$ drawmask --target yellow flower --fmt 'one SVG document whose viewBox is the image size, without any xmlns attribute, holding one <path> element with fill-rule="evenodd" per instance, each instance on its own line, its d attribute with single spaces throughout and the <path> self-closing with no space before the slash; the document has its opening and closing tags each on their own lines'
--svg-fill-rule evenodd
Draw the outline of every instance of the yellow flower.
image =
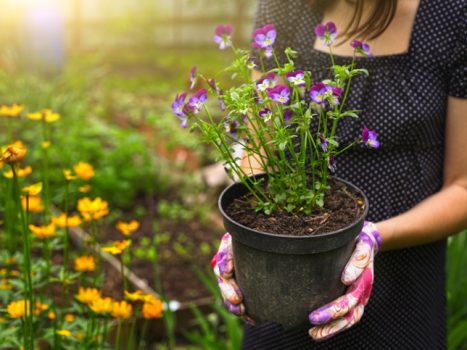
<svg viewBox="0 0 467 350">
<path fill-rule="evenodd" d="M 26 210 L 26 206 L 28 206 L 28 211 L 32 213 L 42 212 L 44 210 L 44 206 L 42 205 L 41 198 L 38 196 L 29 196 L 27 201 L 26 196 L 21 196 L 22 205 L 24 210 Z"/>
<path fill-rule="evenodd" d="M 104 201 L 98 197 L 96 199 L 92 200 L 86 197 L 78 200 L 78 210 L 86 221 L 97 220 L 105 216 L 109 213 L 108 202 Z"/>
<path fill-rule="evenodd" d="M 5 264 L 7 265 L 11 265 L 16 263 L 16 258 L 14 257 L 9 257 L 11 258 L 6 258 L 4 261 Z"/>
<path fill-rule="evenodd" d="M 10 303 L 7 307 L 7 311 L 11 318 L 20 318 L 24 316 L 25 314 L 25 306 L 27 310 L 27 314 L 29 314 L 29 302 L 24 300 L 17 300 L 19 301 L 14 301 Z"/>
<path fill-rule="evenodd" d="M 52 217 L 52 223 L 61 228 L 65 228 L 65 226 L 71 227 L 75 227 L 80 226 L 82 222 L 81 218 L 77 215 L 73 216 L 69 216 L 67 221 L 67 217 L 65 213 L 61 213 L 58 217 Z"/>
<path fill-rule="evenodd" d="M 26 148 L 21 148 L 13 145 L 9 145 L 3 153 L 1 159 L 7 164 L 12 164 L 19 163 L 25 156 L 27 152 Z"/>
<path fill-rule="evenodd" d="M 30 113 L 27 114 L 27 118 L 31 120 L 43 120 L 48 123 L 51 123 L 56 121 L 60 119 L 60 114 L 54 112 L 49 109 L 44 109 L 43 111 Z"/>
<path fill-rule="evenodd" d="M 94 288 L 86 288 L 80 287 L 79 290 L 78 294 L 76 295 L 76 299 L 81 302 L 87 304 L 88 304 L 97 299 L 101 298 L 101 292 Z"/>
<path fill-rule="evenodd" d="M 56 333 L 59 335 L 67 337 L 69 337 L 73 334 L 68 330 L 64 329 L 61 329 L 56 331 Z"/>
<path fill-rule="evenodd" d="M 43 312 L 49 309 L 49 305 L 40 302 L 36 302 L 35 307 L 33 311 L 33 314 L 36 316 L 38 316 Z"/>
<path fill-rule="evenodd" d="M 66 168 L 63 172 L 66 180 L 69 181 L 75 180 L 78 177 L 75 175 L 73 175 L 71 170 L 67 169 Z"/>
<path fill-rule="evenodd" d="M 24 168 L 20 168 L 16 169 L 16 173 L 17 177 L 22 178 L 23 178 L 31 174 L 32 172 L 32 168 L 31 166 L 27 166 Z M 14 178 L 13 177 L 13 172 L 10 168 L 10 170 L 3 173 L 4 177 L 10 179 Z"/>
<path fill-rule="evenodd" d="M 131 246 L 131 240 L 124 240 L 122 241 L 114 241 L 112 246 L 104 247 L 101 249 L 105 252 L 106 252 L 110 253 L 114 255 L 118 255 L 122 254 L 124 250 L 130 246 Z"/>
<path fill-rule="evenodd" d="M 37 237 L 39 239 L 44 239 L 54 237 L 56 234 L 56 229 L 55 224 L 51 223 L 48 225 L 40 226 L 36 226 L 31 224 L 30 223 L 29 228 L 33 236 Z"/>
<path fill-rule="evenodd" d="M 100 298 L 95 300 L 89 304 L 89 306 L 93 312 L 98 313 L 111 313 L 113 309 L 113 300 L 109 297 L 105 297 L 107 298 Z"/>
<path fill-rule="evenodd" d="M 7 279 L 6 278 L 2 278 L 0 285 L 0 290 L 12 290 L 13 286 L 14 285 L 9 284 Z"/>
<path fill-rule="evenodd" d="M 78 188 L 79 192 L 84 193 L 86 193 L 90 191 L 92 187 L 88 184 L 86 184 Z"/>
<path fill-rule="evenodd" d="M 143 304 L 142 311 L 143 316 L 145 319 L 160 318 L 162 317 L 163 305 L 161 301 L 162 300 L 156 299 L 155 300 L 151 302 L 147 302 Z"/>
<path fill-rule="evenodd" d="M 114 318 L 121 319 L 127 319 L 131 317 L 133 309 L 131 305 L 125 301 L 122 301 L 118 302 L 114 302 L 112 307 L 112 311 L 111 313 Z"/>
<path fill-rule="evenodd" d="M 93 166 L 88 163 L 82 162 L 80 162 L 74 166 L 74 170 L 75 172 L 81 179 L 86 181 L 90 179 L 95 175 L 94 171 Z"/>
<path fill-rule="evenodd" d="M 51 142 L 49 141 L 43 141 L 41 144 L 41 145 L 43 149 L 47 149 L 51 146 Z"/>
<path fill-rule="evenodd" d="M 91 272 L 95 270 L 95 264 L 93 256 L 83 256 L 76 258 L 74 261 L 74 267 L 76 271 L 81 272 L 89 271 Z"/>
<path fill-rule="evenodd" d="M 140 228 L 140 223 L 136 220 L 132 220 L 129 222 L 118 221 L 116 225 L 117 230 L 121 232 L 124 236 L 129 236 Z"/>
<path fill-rule="evenodd" d="M 125 297 L 129 300 L 134 302 L 137 301 L 144 301 L 144 298 L 145 294 L 143 291 L 139 290 L 136 291 L 132 293 L 127 291 L 124 291 Z"/>
<path fill-rule="evenodd" d="M 28 195 L 32 196 L 36 196 L 41 192 L 43 187 L 42 182 L 40 182 L 29 186 L 23 187 L 22 191 L 28 193 Z"/>
<path fill-rule="evenodd" d="M 64 318 L 66 322 L 71 323 L 75 320 L 75 316 L 73 314 L 69 313 L 67 313 L 64 317 Z"/>
<path fill-rule="evenodd" d="M 56 315 L 54 311 L 49 311 L 48 313 L 48 317 L 50 320 L 54 320 L 56 319 Z"/>
<path fill-rule="evenodd" d="M 9 106 L 5 105 L 0 106 L 0 115 L 8 117 L 17 117 L 20 115 L 24 108 L 24 106 L 15 103 Z"/>
</svg>

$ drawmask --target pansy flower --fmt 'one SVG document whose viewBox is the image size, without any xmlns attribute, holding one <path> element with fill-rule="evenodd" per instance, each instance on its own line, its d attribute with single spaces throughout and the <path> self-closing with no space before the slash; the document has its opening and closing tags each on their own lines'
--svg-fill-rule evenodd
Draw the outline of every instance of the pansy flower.
<svg viewBox="0 0 467 350">
<path fill-rule="evenodd" d="M 320 145 L 323 151 L 323 152 L 327 152 L 328 148 L 328 141 L 321 133 L 319 136 L 320 141 Z"/>
<path fill-rule="evenodd" d="M 253 46 L 255 47 L 264 49 L 269 48 L 274 44 L 276 37 L 276 31 L 274 25 L 270 24 L 268 24 L 261 28 L 256 29 L 253 34 L 253 41 L 254 39 Z"/>
<path fill-rule="evenodd" d="M 342 89 L 338 87 L 332 87 L 328 86 L 327 89 L 328 95 L 327 93 L 328 100 L 331 106 L 335 106 L 339 104 L 339 99 L 342 94 Z"/>
<path fill-rule="evenodd" d="M 220 91 L 215 80 L 216 79 L 207 79 L 206 81 L 209 86 L 213 91 L 218 92 Z"/>
<path fill-rule="evenodd" d="M 278 102 L 282 104 L 286 104 L 289 100 L 290 95 L 290 91 L 288 87 L 284 85 L 278 85 L 274 87 L 267 90 L 268 96 L 274 101 Z"/>
<path fill-rule="evenodd" d="M 277 79 L 275 74 L 273 73 L 269 73 L 264 76 L 256 81 L 256 87 L 258 91 L 264 91 L 268 89 L 268 88 L 272 88 L 276 85 Z"/>
<path fill-rule="evenodd" d="M 380 142 L 377 139 L 377 133 L 374 131 L 370 130 L 365 126 L 362 132 L 362 137 L 363 143 L 367 146 L 371 148 L 377 148 L 380 146 Z"/>
<path fill-rule="evenodd" d="M 264 107 L 266 108 L 261 109 L 258 113 L 259 117 L 263 118 L 266 122 L 268 120 L 272 117 L 272 111 L 268 108 Z"/>
<path fill-rule="evenodd" d="M 313 102 L 314 102 L 319 105 L 323 104 L 325 100 L 326 94 L 328 90 L 328 86 L 322 82 L 318 82 L 320 83 L 317 83 L 311 87 L 309 95 Z"/>
<path fill-rule="evenodd" d="M 350 46 L 356 50 L 359 53 L 367 57 L 371 57 L 372 55 L 372 54 L 370 50 L 370 46 L 367 44 L 359 40 L 355 39 L 351 41 Z"/>
<path fill-rule="evenodd" d="M 305 86 L 304 73 L 304 71 L 302 70 L 298 70 L 296 71 L 287 73 L 286 76 L 287 79 L 292 85 L 297 86 Z"/>
<path fill-rule="evenodd" d="M 289 124 L 290 120 L 291 121 L 293 113 L 292 110 L 288 109 L 287 109 L 283 111 L 283 117 L 285 124 Z"/>
<path fill-rule="evenodd" d="M 188 100 L 187 106 L 190 108 L 191 112 L 195 114 L 199 112 L 207 101 L 207 93 L 206 89 L 203 88 L 199 90 Z"/>
<path fill-rule="evenodd" d="M 328 167 L 331 172 L 335 173 L 337 169 L 336 162 L 334 156 L 331 154 L 328 159 Z"/>
<path fill-rule="evenodd" d="M 190 72 L 190 79 L 189 77 L 190 83 L 190 89 L 191 91 L 194 87 L 196 83 L 196 74 L 197 70 L 196 66 L 193 66 Z"/>
<path fill-rule="evenodd" d="M 318 24 L 315 28 L 315 33 L 318 38 L 322 40 L 326 46 L 330 46 L 335 40 L 337 36 L 337 32 L 336 25 L 332 22 L 328 22 L 325 24 Z"/>
<path fill-rule="evenodd" d="M 226 131 L 227 132 L 233 137 L 236 139 L 238 138 L 238 130 L 239 122 L 236 120 L 232 120 L 234 121 L 228 121 L 224 122 L 224 126 Z"/>
<path fill-rule="evenodd" d="M 185 91 L 184 93 L 178 94 L 176 96 L 174 101 L 171 106 L 173 111 L 175 114 L 175 115 L 179 117 L 184 116 L 183 108 L 185 103 L 185 101 L 187 94 Z"/>
<path fill-rule="evenodd" d="M 218 44 L 219 44 L 219 48 L 223 50 L 224 49 L 230 47 L 232 42 L 231 43 L 232 26 L 229 24 L 225 25 L 218 25 L 215 30 L 214 38 L 214 42 Z"/>
</svg>

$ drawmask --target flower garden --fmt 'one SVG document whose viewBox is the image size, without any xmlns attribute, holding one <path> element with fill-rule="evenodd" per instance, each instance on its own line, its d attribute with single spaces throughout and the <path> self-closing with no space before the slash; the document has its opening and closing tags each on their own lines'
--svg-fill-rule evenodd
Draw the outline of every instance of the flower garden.
<svg viewBox="0 0 467 350">
<path fill-rule="evenodd" d="M 152 51 L 95 57 L 84 54 L 72 56 L 63 74 L 52 79 L 20 72 L 12 60 L 0 65 L 0 140 L 1 150 L 0 173 L 0 349 L 239 349 L 242 337 L 242 321 L 225 310 L 209 265 L 224 232 L 216 204 L 217 197 L 229 179 L 215 153 L 201 143 L 201 133 L 186 131 L 188 120 L 212 102 L 206 100 L 208 88 L 224 110 L 224 100 L 239 109 L 244 108 L 232 91 L 241 95 L 242 91 L 232 89 L 226 98 L 219 86 L 232 84 L 222 71 L 226 61 L 235 59 L 234 64 L 243 65 L 237 73 L 250 79 L 247 55 L 241 49 L 233 54 L 216 50 L 231 47 L 232 26 L 217 26 L 212 47 L 203 51 L 189 50 L 159 53 Z M 467 235 L 463 233 L 449 240 L 448 264 L 449 340 L 451 349 L 460 349 L 467 342 L 467 277 Z M 293 89 L 275 83 L 276 75 L 270 74 L 251 84 L 261 91 L 259 98 L 268 98 L 280 105 L 292 98 L 298 105 L 301 86 L 311 87 L 310 98 L 318 106 L 325 101 L 330 104 L 347 95 L 340 87 L 311 82 L 305 72 L 285 69 L 277 73 L 286 76 Z M 230 142 L 249 130 L 240 126 L 241 120 L 225 120 L 220 112 L 208 116 L 216 121 Z M 369 148 L 379 147 L 375 131 L 364 129 L 358 141 Z M 321 136 L 317 147 L 326 152 L 334 147 L 333 134 Z M 330 151 L 321 161 L 332 171 L 336 164 Z M 256 111 L 268 122 L 272 106 Z M 175 95 L 180 85 L 193 92 L 186 103 L 186 92 Z M 354 47 L 362 54 L 369 54 L 368 48 L 358 41 Z M 220 138 L 214 129 L 202 130 L 208 138 Z M 285 107 L 280 111 L 285 123 L 291 118 Z M 276 137 L 278 149 L 292 146 Z M 205 79 L 198 71 L 214 76 L 216 80 Z M 265 49 L 265 60 L 273 54 Z M 286 167 L 279 158 L 276 165 Z M 289 204 L 291 212 L 296 203 Z"/>
</svg>

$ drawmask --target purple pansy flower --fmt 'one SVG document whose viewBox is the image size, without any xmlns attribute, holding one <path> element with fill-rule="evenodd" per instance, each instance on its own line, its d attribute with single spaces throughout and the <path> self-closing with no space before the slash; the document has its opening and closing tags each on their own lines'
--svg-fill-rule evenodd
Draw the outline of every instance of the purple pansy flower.
<svg viewBox="0 0 467 350">
<path fill-rule="evenodd" d="M 255 48 L 259 48 L 264 49 L 269 48 L 274 44 L 276 37 L 276 31 L 274 25 L 270 24 L 268 24 L 261 28 L 256 29 L 253 34 L 253 45 Z"/>
<path fill-rule="evenodd" d="M 225 25 L 218 25 L 215 30 L 214 41 L 218 44 L 220 49 L 223 49 L 227 48 L 231 46 L 231 42 L 232 26 L 229 24 Z"/>
<path fill-rule="evenodd" d="M 262 109 L 258 112 L 259 117 L 260 117 L 266 120 L 270 119 L 272 116 L 272 111 L 268 108 L 266 107 Z"/>
<path fill-rule="evenodd" d="M 219 89 L 216 83 L 215 79 L 209 79 L 208 78 L 207 83 L 212 90 L 216 92 L 219 92 Z"/>
<path fill-rule="evenodd" d="M 371 57 L 372 55 L 372 54 L 370 50 L 370 46 L 367 44 L 359 40 L 355 39 L 351 41 L 350 46 L 356 50 L 359 53 L 367 57 Z"/>
<path fill-rule="evenodd" d="M 291 121 L 293 113 L 292 110 L 288 109 L 287 109 L 283 111 L 283 117 L 285 124 L 287 124 Z"/>
<path fill-rule="evenodd" d="M 269 73 L 257 80 L 256 84 L 257 90 L 262 91 L 264 91 L 268 89 L 268 88 L 272 88 L 276 85 L 277 79 L 275 74 L 273 73 Z"/>
<path fill-rule="evenodd" d="M 191 91 L 194 87 L 196 83 L 196 73 L 197 69 L 196 66 L 193 66 L 190 72 L 190 89 Z"/>
<path fill-rule="evenodd" d="M 327 90 L 329 94 L 329 102 L 331 106 L 335 106 L 339 104 L 339 99 L 343 91 L 342 88 L 336 87 L 332 87 L 328 86 L 327 89 Z"/>
<path fill-rule="evenodd" d="M 328 22 L 325 24 L 318 24 L 315 28 L 315 33 L 318 38 L 322 40 L 326 46 L 330 46 L 335 40 L 337 36 L 337 30 L 336 25 L 332 22 Z"/>
<path fill-rule="evenodd" d="M 178 94 L 176 96 L 174 101 L 171 106 L 173 111 L 174 112 L 176 116 L 180 117 L 184 116 L 184 112 L 183 110 L 187 94 L 185 91 L 184 93 Z"/>
<path fill-rule="evenodd" d="M 236 120 L 232 120 L 234 121 L 228 121 L 224 122 L 224 126 L 226 131 L 230 134 L 236 139 L 238 138 L 237 133 L 238 135 L 238 130 L 239 122 Z"/>
<path fill-rule="evenodd" d="M 311 87 L 309 95 L 310 97 L 313 101 L 314 102 L 319 105 L 323 104 L 325 100 L 326 92 L 327 92 L 329 87 L 325 84 L 322 82 L 318 82 L 320 83 L 317 83 Z"/>
<path fill-rule="evenodd" d="M 319 136 L 320 141 L 320 145 L 323 151 L 323 152 L 327 152 L 328 148 L 328 141 L 321 133 Z"/>
<path fill-rule="evenodd" d="M 374 131 L 370 130 L 365 126 L 362 132 L 362 139 L 365 145 L 371 148 L 377 148 L 380 146 L 380 142 L 377 139 L 377 133 Z"/>
<path fill-rule="evenodd" d="M 207 100 L 207 93 L 206 89 L 203 88 L 199 90 L 189 99 L 187 106 L 191 109 L 192 113 L 197 113 L 200 111 Z"/>
<path fill-rule="evenodd" d="M 331 154 L 328 159 L 328 167 L 331 172 L 335 173 L 335 172 L 337 169 L 336 162 L 334 156 Z"/>
<path fill-rule="evenodd" d="M 286 76 L 287 79 L 292 85 L 297 86 L 305 86 L 304 73 L 304 71 L 302 70 L 298 70 L 296 71 L 287 73 Z"/>
<path fill-rule="evenodd" d="M 268 96 L 274 101 L 278 102 L 282 104 L 286 104 L 289 101 L 290 91 L 288 87 L 284 85 L 278 85 L 274 87 L 267 90 Z"/>
</svg>

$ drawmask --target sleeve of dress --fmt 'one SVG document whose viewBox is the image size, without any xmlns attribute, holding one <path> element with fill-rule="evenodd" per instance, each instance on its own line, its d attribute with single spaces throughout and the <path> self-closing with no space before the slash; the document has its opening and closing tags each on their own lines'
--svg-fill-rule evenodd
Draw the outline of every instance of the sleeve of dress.
<svg viewBox="0 0 467 350">
<path fill-rule="evenodd" d="M 258 0 L 254 21 L 254 30 L 268 24 L 272 24 L 275 26 L 277 34 L 275 42 L 273 46 L 274 52 L 280 63 L 283 64 L 286 59 L 284 52 L 285 48 L 289 45 L 288 35 L 292 28 L 288 23 L 291 19 L 290 7 L 293 7 L 297 0 L 291 0 L 287 1 L 283 0 Z M 269 70 L 275 68 L 276 66 L 274 58 L 269 58 L 263 57 L 263 62 L 265 70 Z M 254 63 L 260 68 L 261 64 L 258 50 L 254 49 Z"/>
<path fill-rule="evenodd" d="M 451 56 L 451 62 L 449 70 L 448 83 L 448 95 L 454 97 L 463 98 L 467 98 L 467 19 L 467 5 L 464 5 L 462 11 L 460 29 L 457 41 Z"/>
</svg>

